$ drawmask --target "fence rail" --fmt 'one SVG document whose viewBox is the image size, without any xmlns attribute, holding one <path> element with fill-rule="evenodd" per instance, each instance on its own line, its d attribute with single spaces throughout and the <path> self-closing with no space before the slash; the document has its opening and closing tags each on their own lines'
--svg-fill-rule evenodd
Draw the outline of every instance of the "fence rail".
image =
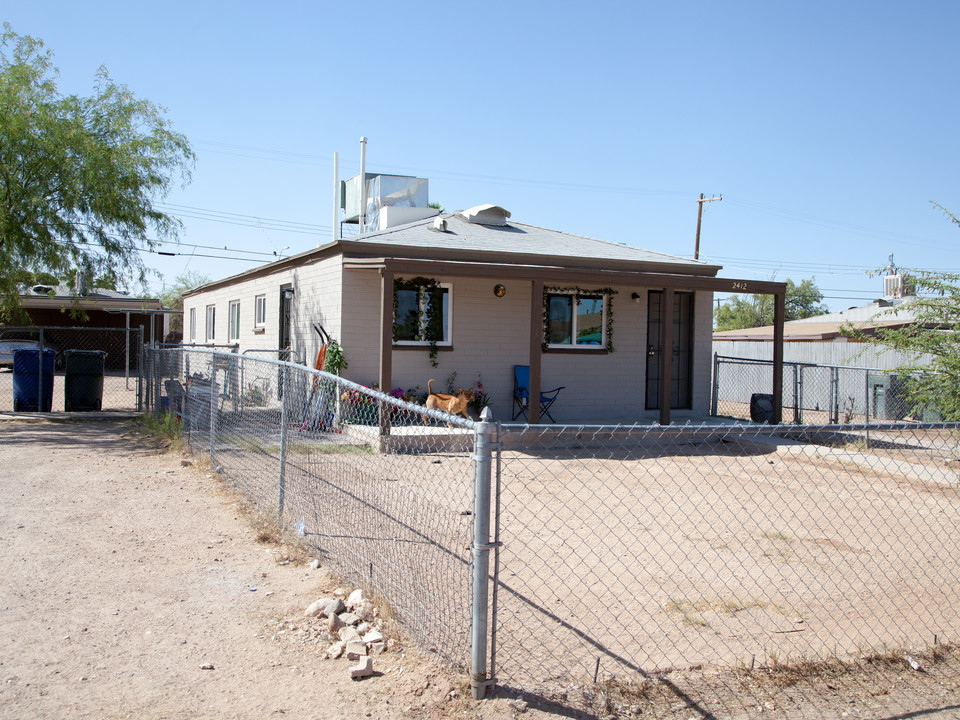
<svg viewBox="0 0 960 720">
<path fill-rule="evenodd" d="M 940 421 L 939 415 L 933 407 L 913 407 L 906 395 L 902 378 L 892 371 L 863 367 L 821 365 L 785 361 L 783 371 L 783 398 L 782 419 L 784 423 L 805 424 L 838 424 L 884 422 L 909 419 L 928 422 Z M 769 397 L 772 392 L 772 361 L 724 356 L 715 353 L 711 405 L 711 415 L 749 420 L 757 418 L 757 398 Z"/>
<path fill-rule="evenodd" d="M 585 705 L 597 684 L 641 678 L 668 687 L 680 702 L 722 715 L 731 695 L 715 685 L 723 669 L 798 660 L 838 659 L 854 662 L 880 649 L 915 652 L 936 644 L 960 643 L 960 608 L 953 597 L 960 584 L 960 425 L 888 422 L 780 426 L 723 424 L 675 427 L 498 426 L 446 416 L 327 374 L 285 362 L 184 348 L 148 352 L 147 371 L 157 400 L 150 409 L 177 412 L 191 446 L 209 455 L 226 480 L 263 510 L 291 522 L 326 562 L 356 582 L 372 586 L 387 598 L 415 639 L 457 666 L 469 667 L 478 697 L 488 682 L 574 706 Z M 699 679 L 683 680 L 695 668 Z"/>
</svg>

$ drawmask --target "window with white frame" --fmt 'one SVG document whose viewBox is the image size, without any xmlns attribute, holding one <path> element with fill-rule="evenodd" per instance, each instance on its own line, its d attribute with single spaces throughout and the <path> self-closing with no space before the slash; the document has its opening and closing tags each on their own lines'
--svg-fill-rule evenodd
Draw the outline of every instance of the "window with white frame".
<svg viewBox="0 0 960 720">
<path fill-rule="evenodd" d="M 397 344 L 410 345 L 428 345 L 434 342 L 438 345 L 450 345 L 452 341 L 452 284 L 431 282 L 419 284 L 421 278 L 406 282 L 399 279 L 395 285 L 394 303 L 395 303 L 393 338 Z"/>
<path fill-rule="evenodd" d="M 240 334 L 240 302 L 238 300 L 229 302 L 228 313 L 228 342 L 235 342 L 239 340 Z"/>
<path fill-rule="evenodd" d="M 548 347 L 559 348 L 577 347 L 602 349 L 607 347 L 607 307 L 606 296 L 602 294 L 580 294 L 560 292 L 546 294 L 546 343 Z"/>
<path fill-rule="evenodd" d="M 215 305 L 206 305 L 206 315 L 205 338 L 207 342 L 215 340 Z"/>
<path fill-rule="evenodd" d="M 255 318 L 254 327 L 260 327 L 266 325 L 266 294 L 263 295 L 259 295 L 255 297 Z"/>
<path fill-rule="evenodd" d="M 190 308 L 189 313 L 189 341 L 196 341 L 196 308 Z"/>
</svg>

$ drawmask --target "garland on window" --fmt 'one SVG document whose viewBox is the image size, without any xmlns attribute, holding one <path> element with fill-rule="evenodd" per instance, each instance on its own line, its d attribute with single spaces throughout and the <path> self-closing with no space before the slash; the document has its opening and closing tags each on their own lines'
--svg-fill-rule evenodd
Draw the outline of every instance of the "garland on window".
<svg viewBox="0 0 960 720">
<path fill-rule="evenodd" d="M 605 298 L 606 306 L 606 350 L 614 353 L 613 336 L 613 296 L 619 292 L 611 288 L 585 289 L 578 287 L 544 287 L 543 296 L 543 339 L 541 347 L 545 353 L 549 348 L 548 339 L 549 313 L 548 294 L 568 294 L 573 296 L 575 302 L 579 302 L 579 296 L 595 296 L 599 295 Z"/>
<path fill-rule="evenodd" d="M 398 308 L 398 292 L 404 290 L 418 292 L 418 304 L 421 309 L 425 300 L 429 299 L 423 331 L 425 340 L 429 343 L 429 355 L 432 367 L 438 367 L 438 350 L 437 343 L 443 335 L 442 299 L 443 293 L 440 285 L 435 279 L 418 276 L 405 281 L 401 278 L 395 278 L 394 283 L 393 308 L 394 309 L 393 340 L 397 341 L 398 325 L 395 318 Z"/>
</svg>

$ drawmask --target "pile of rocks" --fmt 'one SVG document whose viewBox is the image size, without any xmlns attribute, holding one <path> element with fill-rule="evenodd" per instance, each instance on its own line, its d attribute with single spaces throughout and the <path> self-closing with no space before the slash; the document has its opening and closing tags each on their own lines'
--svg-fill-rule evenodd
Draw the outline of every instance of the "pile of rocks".
<svg viewBox="0 0 960 720">
<path fill-rule="evenodd" d="M 378 611 L 362 589 L 357 589 L 347 594 L 346 590 L 338 589 L 333 592 L 333 597 L 320 598 L 306 608 L 305 615 L 309 618 L 316 618 L 326 621 L 326 630 L 332 643 L 326 652 L 327 658 L 336 659 L 342 657 L 359 662 L 350 669 L 350 677 L 357 679 L 373 675 L 373 657 L 381 654 L 390 647 L 395 646 L 395 641 L 385 639 L 382 633 L 383 623 Z"/>
</svg>

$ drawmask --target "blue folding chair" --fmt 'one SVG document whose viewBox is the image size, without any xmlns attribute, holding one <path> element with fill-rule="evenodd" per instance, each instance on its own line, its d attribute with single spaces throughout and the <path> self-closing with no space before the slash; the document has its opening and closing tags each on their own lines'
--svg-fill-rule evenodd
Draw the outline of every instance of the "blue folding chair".
<svg viewBox="0 0 960 720">
<path fill-rule="evenodd" d="M 513 421 L 522 415 L 528 418 L 529 392 L 529 366 L 521 365 L 514 365 L 514 372 L 515 379 L 513 396 L 514 402 L 514 408 Z M 540 391 L 540 412 L 549 418 L 551 422 L 556 422 L 550 413 L 550 409 L 556 400 L 561 390 L 565 389 L 565 385 L 548 391 Z"/>
</svg>

